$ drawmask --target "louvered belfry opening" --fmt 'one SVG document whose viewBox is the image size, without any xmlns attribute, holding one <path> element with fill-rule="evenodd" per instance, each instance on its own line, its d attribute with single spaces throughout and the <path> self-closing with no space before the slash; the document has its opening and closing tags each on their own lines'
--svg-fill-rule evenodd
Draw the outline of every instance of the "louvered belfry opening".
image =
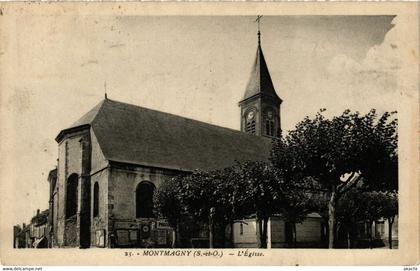
<svg viewBox="0 0 420 271">
<path fill-rule="evenodd" d="M 255 135 L 256 131 L 256 124 L 255 120 L 250 120 L 252 121 L 247 121 L 246 127 L 246 131 L 247 133 Z"/>
</svg>

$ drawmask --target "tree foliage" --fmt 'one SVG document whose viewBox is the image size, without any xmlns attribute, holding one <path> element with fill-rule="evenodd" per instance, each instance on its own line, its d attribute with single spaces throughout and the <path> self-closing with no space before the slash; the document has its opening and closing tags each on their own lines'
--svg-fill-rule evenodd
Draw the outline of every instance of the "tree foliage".
<svg viewBox="0 0 420 271">
<path fill-rule="evenodd" d="M 269 217 L 279 211 L 279 206 L 282 204 L 283 196 L 281 188 L 283 181 L 276 172 L 274 168 L 267 164 L 262 162 L 253 162 L 249 161 L 235 165 L 233 170 L 234 174 L 232 180 L 237 184 L 239 184 L 239 188 L 236 194 L 236 199 L 239 204 L 236 208 L 238 215 L 245 216 L 255 214 L 257 221 L 259 236 L 258 245 L 263 248 L 267 247 L 267 227 Z"/>
<path fill-rule="evenodd" d="M 347 110 L 342 115 L 329 119 L 324 116 L 325 110 L 321 110 L 313 119 L 307 117 L 301 122 L 285 137 L 274 141 L 270 164 L 252 161 L 240 163 L 222 170 L 206 171 L 195 171 L 190 174 L 176 177 L 161 185 L 155 198 L 155 203 L 159 214 L 167 218 L 172 227 L 176 227 L 181 217 L 188 217 L 199 223 L 208 223 L 211 208 L 215 210 L 213 219 L 222 231 L 236 219 L 253 216 L 257 219 L 260 247 L 267 247 L 267 224 L 269 217 L 275 214 L 281 214 L 286 221 L 294 225 L 303 221 L 308 214 L 315 211 L 329 220 L 329 244 L 332 248 L 336 216 L 340 222 L 353 223 L 361 217 L 376 218 L 378 214 L 386 218 L 393 218 L 398 208 L 392 193 L 371 191 L 394 191 L 398 190 L 397 171 L 397 120 L 391 112 L 378 117 L 374 109 L 365 115 Z M 354 192 L 363 184 L 363 194 Z"/>
<path fill-rule="evenodd" d="M 346 227 L 349 232 L 349 237 L 354 238 L 354 231 L 357 227 L 359 223 L 367 224 L 369 229 L 368 236 L 371 244 L 373 236 L 370 230 L 373 222 L 383 219 L 387 219 L 391 230 L 394 217 L 398 214 L 398 194 L 393 191 L 369 191 L 362 188 L 353 188 L 340 199 L 337 206 L 337 218 L 338 222 Z M 389 234 L 392 239 L 392 234 L 390 230 Z M 353 243 L 353 239 L 348 242 Z"/>
<path fill-rule="evenodd" d="M 273 148 L 271 161 L 278 168 L 288 168 L 284 173 L 292 179 L 299 179 L 311 177 L 317 181 L 321 188 L 325 190 L 329 195 L 328 212 L 330 233 L 329 238 L 329 247 L 332 247 L 334 242 L 335 210 L 339 198 L 355 186 L 363 179 L 365 186 L 371 189 L 398 189 L 397 172 L 397 119 L 392 117 L 394 113 L 384 113 L 379 119 L 374 109 L 367 114 L 361 116 L 359 112 L 352 113 L 348 109 L 340 116 L 329 119 L 323 115 L 326 110 L 320 110 L 313 119 L 307 117 L 301 122 L 282 140 L 278 141 Z"/>
<path fill-rule="evenodd" d="M 154 211 L 158 217 L 163 217 L 167 219 L 169 224 L 173 227 L 177 227 L 179 220 L 183 214 L 183 212 L 180 200 L 180 191 L 182 186 L 182 182 L 183 176 L 180 175 L 169 179 L 161 184 L 154 195 Z"/>
</svg>

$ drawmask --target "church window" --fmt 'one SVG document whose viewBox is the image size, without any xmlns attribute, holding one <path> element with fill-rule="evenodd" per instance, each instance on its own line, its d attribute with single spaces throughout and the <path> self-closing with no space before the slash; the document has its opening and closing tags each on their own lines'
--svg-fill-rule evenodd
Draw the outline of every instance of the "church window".
<svg viewBox="0 0 420 271">
<path fill-rule="evenodd" d="M 273 136 L 274 136 L 274 122 L 272 120 L 268 120 L 267 118 L 266 123 L 266 135 Z"/>
<path fill-rule="evenodd" d="M 247 122 L 246 128 L 246 132 L 250 134 L 255 134 L 255 120 Z"/>
<path fill-rule="evenodd" d="M 265 134 L 269 136 L 275 136 L 274 121 L 274 115 L 272 110 L 267 110 L 264 117 L 265 119 Z"/>
<path fill-rule="evenodd" d="M 77 204 L 78 198 L 78 176 L 77 174 L 73 174 L 71 175 L 70 175 L 67 181 L 66 188 L 66 218 L 69 218 L 77 214 L 77 208 L 78 202 Z"/>
<path fill-rule="evenodd" d="M 98 217 L 99 215 L 99 186 L 98 182 L 95 182 L 94 186 L 93 199 L 93 215 L 94 217 Z"/>
<path fill-rule="evenodd" d="M 138 184 L 136 191 L 136 217 L 139 218 L 150 218 L 154 216 L 153 213 L 153 197 L 155 189 L 155 187 L 152 183 L 148 182 L 142 182 Z"/>
<path fill-rule="evenodd" d="M 246 114 L 246 119 L 245 124 L 246 122 L 245 131 L 250 134 L 255 134 L 256 132 L 256 125 L 255 116 L 255 112 L 253 109 Z"/>
<path fill-rule="evenodd" d="M 243 223 L 240 223 L 240 235 L 243 235 L 244 227 L 243 228 Z"/>
</svg>

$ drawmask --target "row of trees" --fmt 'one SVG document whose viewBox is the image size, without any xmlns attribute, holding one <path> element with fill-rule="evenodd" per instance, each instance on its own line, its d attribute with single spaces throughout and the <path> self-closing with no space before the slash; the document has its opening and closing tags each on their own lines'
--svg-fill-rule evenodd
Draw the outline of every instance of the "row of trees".
<svg viewBox="0 0 420 271">
<path fill-rule="evenodd" d="M 352 230 L 357 222 L 364 221 L 371 223 L 381 217 L 388 219 L 391 225 L 398 210 L 397 201 L 398 179 L 397 162 L 397 120 L 391 112 L 378 117 L 374 109 L 364 116 L 347 110 L 340 116 L 329 119 L 324 116 L 325 110 L 321 110 L 314 118 L 306 118 L 284 137 L 273 140 L 273 146 L 269 163 L 250 161 L 242 163 L 220 170 L 207 172 L 196 171 L 191 174 L 178 176 L 162 184 L 155 195 L 155 205 L 158 215 L 165 217 L 178 234 L 185 221 L 192 221 L 209 224 L 211 234 L 216 228 L 223 237 L 226 226 L 233 225 L 234 220 L 255 215 L 257 221 L 259 236 L 259 247 L 267 247 L 267 225 L 269 217 L 279 213 L 292 227 L 292 245 L 296 243 L 296 223 L 301 223 L 310 212 L 317 212 L 328 221 L 328 246 L 332 249 L 337 231 L 336 226 L 342 226 Z M 213 223 L 208 223 L 210 218 Z"/>
</svg>

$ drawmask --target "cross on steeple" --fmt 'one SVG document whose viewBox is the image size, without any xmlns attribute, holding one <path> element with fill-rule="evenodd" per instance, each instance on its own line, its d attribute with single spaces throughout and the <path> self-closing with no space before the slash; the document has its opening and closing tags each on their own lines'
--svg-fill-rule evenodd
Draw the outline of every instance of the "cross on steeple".
<svg viewBox="0 0 420 271">
<path fill-rule="evenodd" d="M 258 37 L 258 43 L 260 46 L 261 40 L 260 35 L 261 37 L 260 28 L 260 21 L 263 16 L 264 15 L 257 15 L 257 17 L 255 21 L 256 23 L 257 21 L 258 27 L 258 33 L 257 31 Z"/>
</svg>

